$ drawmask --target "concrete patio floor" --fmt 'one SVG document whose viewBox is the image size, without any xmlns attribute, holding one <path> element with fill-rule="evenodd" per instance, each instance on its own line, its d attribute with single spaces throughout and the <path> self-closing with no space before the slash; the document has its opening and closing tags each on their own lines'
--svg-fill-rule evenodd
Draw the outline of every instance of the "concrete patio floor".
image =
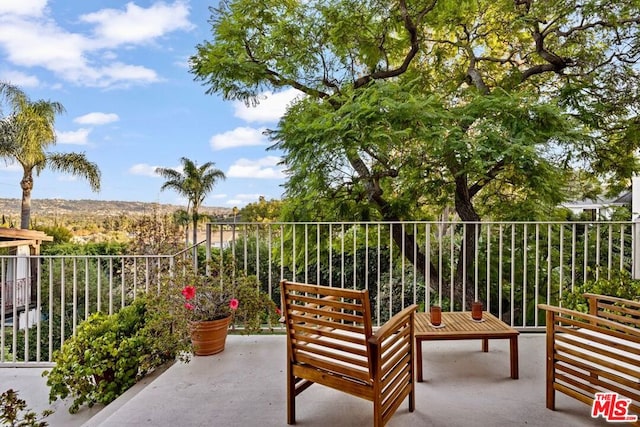
<svg viewBox="0 0 640 427">
<path fill-rule="evenodd" d="M 225 351 L 217 355 L 195 358 L 188 364 L 175 363 L 166 370 L 140 384 L 103 409 L 97 407 L 81 410 L 79 414 L 71 415 L 67 413 L 64 402 L 57 402 L 54 414 L 46 419 L 50 426 L 120 427 L 125 426 L 286 426 L 285 360 L 286 354 L 284 335 L 242 336 L 229 336 Z M 602 419 L 593 420 L 590 416 L 590 407 L 559 393 L 556 398 L 557 412 L 545 408 L 545 340 L 543 334 L 521 334 L 519 340 L 520 379 L 514 380 L 509 377 L 509 353 L 508 340 L 490 341 L 489 353 L 481 352 L 481 341 L 448 341 L 423 343 L 423 353 L 425 382 L 416 384 L 416 410 L 411 414 L 405 401 L 387 425 L 391 427 L 416 426 L 600 426 L 609 425 Z M 340 427 L 372 425 L 372 405 L 368 402 L 315 384 L 297 397 L 297 425 L 308 427 Z M 15 388 L 31 409 L 40 411 L 48 407 L 45 379 L 38 376 L 42 369 L 32 368 L 2 368 L 0 372 L 0 389 Z"/>
</svg>

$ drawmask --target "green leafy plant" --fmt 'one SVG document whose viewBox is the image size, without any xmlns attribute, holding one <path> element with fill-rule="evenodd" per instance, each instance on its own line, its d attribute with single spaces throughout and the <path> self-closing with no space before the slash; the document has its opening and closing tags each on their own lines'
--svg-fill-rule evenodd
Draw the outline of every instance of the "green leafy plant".
<svg viewBox="0 0 640 427">
<path fill-rule="evenodd" d="M 39 419 L 37 413 L 27 408 L 26 401 L 18 397 L 18 392 L 12 389 L 8 389 L 0 395 L 0 422 L 4 426 L 18 427 L 19 426 L 43 427 L 48 426 L 48 423 L 42 420 L 53 413 L 52 409 L 43 411 Z"/>
<path fill-rule="evenodd" d="M 230 287 L 225 288 L 219 284 L 217 285 L 211 284 L 209 278 L 200 279 L 198 284 L 194 283 L 184 286 L 181 293 L 185 299 L 184 306 L 189 320 L 194 321 L 206 321 L 223 319 L 232 315 L 238 307 L 239 303 L 238 299 L 233 297 L 233 289 Z"/>
<path fill-rule="evenodd" d="M 636 280 L 632 279 L 629 272 L 614 270 L 610 279 L 604 278 L 600 278 L 596 280 L 591 280 L 581 285 L 576 286 L 574 290 L 563 294 L 562 301 L 563 307 L 583 312 L 588 312 L 588 301 L 581 295 L 588 293 L 613 296 L 625 299 L 634 300 L 640 299 L 640 280 Z"/>
<path fill-rule="evenodd" d="M 176 322 L 175 325 L 185 326 L 184 334 L 188 334 L 188 321 L 216 320 L 231 316 L 233 320 L 232 324 L 242 333 L 259 333 L 265 325 L 271 330 L 278 323 L 280 316 L 280 311 L 269 295 L 260 290 L 259 282 L 255 276 L 250 276 L 241 271 L 236 271 L 231 267 L 226 267 L 222 269 L 218 266 L 209 265 L 209 274 L 202 274 L 188 267 L 179 268 L 183 273 L 172 278 L 164 284 L 161 293 L 166 294 L 168 300 L 173 301 L 173 307 L 169 309 L 174 317 L 183 317 L 186 322 Z"/>
<path fill-rule="evenodd" d="M 186 347 L 186 342 L 175 335 L 171 315 L 166 313 L 160 297 L 142 297 L 129 306 L 123 308 L 117 313 L 110 315 L 99 312 L 92 315 L 79 325 L 75 335 L 66 341 L 60 350 L 54 353 L 53 360 L 57 365 L 51 370 L 43 372 L 50 390 L 49 397 L 50 401 L 71 396 L 74 401 L 68 410 L 72 413 L 77 412 L 80 406 L 86 404 L 90 407 L 96 403 L 107 404 L 111 402 L 123 393 L 149 372 L 166 362 L 174 360 Z"/>
<path fill-rule="evenodd" d="M 273 331 L 273 326 L 279 324 L 279 320 L 281 316 L 281 312 L 269 295 L 264 292 L 259 290 L 259 282 L 256 276 L 252 276 L 240 275 L 235 278 L 236 282 L 235 287 L 235 296 L 238 301 L 238 306 L 234 313 L 234 325 L 240 325 L 242 328 L 241 332 L 247 334 L 260 332 L 265 324 L 269 331 Z"/>
</svg>

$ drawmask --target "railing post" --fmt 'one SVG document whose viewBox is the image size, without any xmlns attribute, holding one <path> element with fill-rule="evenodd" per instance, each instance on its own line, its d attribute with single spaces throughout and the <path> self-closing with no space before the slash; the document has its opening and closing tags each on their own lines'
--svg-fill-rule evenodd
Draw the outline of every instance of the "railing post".
<svg viewBox="0 0 640 427">
<path fill-rule="evenodd" d="M 205 264 L 206 274 L 208 277 L 211 273 L 210 269 L 211 253 L 211 223 L 207 223 L 206 226 L 206 232 L 205 245 L 206 243 L 205 252 L 206 255 L 205 260 Z"/>
<path fill-rule="evenodd" d="M 640 279 L 640 257 L 638 256 L 640 253 L 640 225 L 639 227 L 640 219 L 640 177 L 632 177 L 632 184 L 631 219 L 633 223 L 632 230 L 632 275 L 633 279 Z"/>
<path fill-rule="evenodd" d="M 632 227 L 632 276 L 634 280 L 640 279 L 640 222 L 640 218 L 635 218 Z"/>
</svg>

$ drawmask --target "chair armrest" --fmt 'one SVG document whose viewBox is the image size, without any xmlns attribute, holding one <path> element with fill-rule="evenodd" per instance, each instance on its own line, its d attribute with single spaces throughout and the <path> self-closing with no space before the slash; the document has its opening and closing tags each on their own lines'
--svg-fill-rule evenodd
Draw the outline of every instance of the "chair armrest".
<svg viewBox="0 0 640 427">
<path fill-rule="evenodd" d="M 413 364 L 414 330 L 414 314 L 418 307 L 414 304 L 404 309 L 395 315 L 373 334 L 368 340 L 368 344 L 371 357 L 370 362 L 370 373 L 371 377 L 380 379 L 385 377 L 393 371 L 397 374 L 399 368 L 403 363 L 411 369 Z"/>
<path fill-rule="evenodd" d="M 415 304 L 412 305 L 407 307 L 393 316 L 369 338 L 369 344 L 378 345 L 378 343 L 391 336 L 398 333 L 403 326 L 409 321 L 412 329 L 413 327 L 413 316 L 419 307 Z"/>
</svg>

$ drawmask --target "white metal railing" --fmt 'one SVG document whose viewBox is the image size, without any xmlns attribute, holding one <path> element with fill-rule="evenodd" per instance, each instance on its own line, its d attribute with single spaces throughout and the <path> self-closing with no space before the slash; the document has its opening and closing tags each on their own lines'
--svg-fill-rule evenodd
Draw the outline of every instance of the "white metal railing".
<svg viewBox="0 0 640 427">
<path fill-rule="evenodd" d="M 620 271 L 632 272 L 636 224 L 628 222 L 504 222 L 460 223 L 453 222 L 279 223 L 212 223 L 207 225 L 207 238 L 203 245 L 206 258 L 215 263 L 235 262 L 236 266 L 258 277 L 261 288 L 279 302 L 279 281 L 285 279 L 350 288 L 369 289 L 376 323 L 381 324 L 405 306 L 416 303 L 423 308 L 439 303 L 445 310 L 468 310 L 472 301 L 481 300 L 486 309 L 519 330 L 537 330 L 543 326 L 544 318 L 537 309 L 537 303 L 561 304 L 563 295 L 588 280 L 614 277 Z M 0 255 L 0 366 L 50 365 L 52 352 L 74 333 L 79 323 L 97 310 L 111 313 L 130 303 L 141 290 L 147 291 L 158 285 L 163 277 L 172 273 L 177 257 L 189 258 L 193 250 L 189 248 L 175 255 L 119 256 L 29 256 L 30 276 L 21 292 L 15 292 L 12 284 L 18 282 L 18 262 L 25 263 L 25 257 Z"/>
<path fill-rule="evenodd" d="M 636 224 L 629 222 L 495 222 L 470 223 L 450 222 L 403 222 L 278 223 L 213 223 L 207 225 L 207 258 L 216 259 L 212 246 L 226 247 L 230 257 L 250 274 L 257 274 L 264 290 L 278 298 L 278 283 L 282 278 L 332 286 L 369 289 L 373 299 L 377 323 L 381 324 L 394 313 L 413 302 L 427 308 L 431 304 L 441 304 L 445 310 L 468 310 L 472 301 L 481 300 L 486 308 L 512 326 L 523 330 L 542 328 L 544 320 L 537 308 L 538 303 L 561 304 L 563 295 L 588 280 L 609 279 L 619 271 L 632 271 Z"/>
<path fill-rule="evenodd" d="M 88 255 L 66 256 L 28 256 L 30 267 L 27 271 L 15 268 L 21 260 L 14 256 L 0 256 L 0 344 L 0 366 L 20 366 L 25 364 L 49 366 L 53 351 L 59 348 L 66 339 L 75 334 L 78 324 L 97 311 L 112 313 L 134 300 L 141 291 L 148 291 L 159 285 L 162 278 L 171 273 L 176 255 L 132 256 L 94 256 Z M 26 284 L 29 297 L 19 297 L 13 286 L 18 273 L 27 276 L 17 280 Z"/>
</svg>

